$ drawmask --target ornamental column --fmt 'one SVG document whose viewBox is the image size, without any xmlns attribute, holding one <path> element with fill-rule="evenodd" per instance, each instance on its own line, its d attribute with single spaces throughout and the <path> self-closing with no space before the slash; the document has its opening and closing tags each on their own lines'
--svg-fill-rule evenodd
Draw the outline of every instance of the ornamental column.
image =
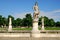
<svg viewBox="0 0 60 40">
<path fill-rule="evenodd" d="M 12 31 L 12 22 L 10 17 L 9 19 L 9 24 L 8 31 Z"/>
<path fill-rule="evenodd" d="M 44 17 L 42 17 L 42 30 L 44 30 Z"/>
</svg>

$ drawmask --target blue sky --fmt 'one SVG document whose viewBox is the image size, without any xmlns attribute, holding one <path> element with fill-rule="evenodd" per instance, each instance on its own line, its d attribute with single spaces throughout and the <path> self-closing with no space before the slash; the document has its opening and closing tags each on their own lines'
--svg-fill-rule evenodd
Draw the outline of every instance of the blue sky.
<svg viewBox="0 0 60 40">
<path fill-rule="evenodd" d="M 23 18 L 24 17 L 26 13 L 30 13 L 33 14 L 33 7 L 36 1 L 36 0 L 0 0 L 0 15 L 5 16 L 3 17 L 8 17 L 8 15 L 11 15 L 16 18 Z M 40 16 L 48 16 L 46 17 L 52 18 L 56 21 L 60 21 L 60 0 L 37 0 L 38 1 L 38 5 L 40 10 Z"/>
</svg>

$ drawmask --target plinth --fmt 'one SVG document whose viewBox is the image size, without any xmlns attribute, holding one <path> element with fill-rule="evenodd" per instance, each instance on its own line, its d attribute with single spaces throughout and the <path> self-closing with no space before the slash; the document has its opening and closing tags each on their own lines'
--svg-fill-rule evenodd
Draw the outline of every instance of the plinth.
<svg viewBox="0 0 60 40">
<path fill-rule="evenodd" d="M 42 17 L 42 30 L 44 30 L 44 17 Z"/>
<path fill-rule="evenodd" d="M 12 31 L 12 26 L 10 24 L 8 30 L 9 32 Z"/>
<path fill-rule="evenodd" d="M 12 22 L 10 17 L 9 19 L 9 26 L 8 31 L 12 31 Z"/>
<path fill-rule="evenodd" d="M 38 20 L 36 19 L 34 20 L 33 21 L 33 26 L 32 33 L 32 37 L 40 37 L 40 31 L 38 29 Z"/>
</svg>

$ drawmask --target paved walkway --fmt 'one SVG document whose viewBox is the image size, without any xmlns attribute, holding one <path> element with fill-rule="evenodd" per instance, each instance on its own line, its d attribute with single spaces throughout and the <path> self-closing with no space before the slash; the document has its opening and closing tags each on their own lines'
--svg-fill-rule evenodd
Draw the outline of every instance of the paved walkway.
<svg viewBox="0 0 60 40">
<path fill-rule="evenodd" d="M 23 37 L 9 37 L 11 38 L 7 37 L 0 37 L 0 40 L 60 40 L 60 37 L 45 37 L 35 38 Z"/>
<path fill-rule="evenodd" d="M 42 36 L 38 38 L 34 38 L 30 36 L 30 33 L 0 33 L 0 40 L 60 40 L 60 33 L 56 34 L 54 33 L 50 34 L 52 33 L 47 33 L 41 34 L 40 32 L 40 36 Z M 10 37 L 9 38 L 9 36 L 10 36 Z"/>
</svg>

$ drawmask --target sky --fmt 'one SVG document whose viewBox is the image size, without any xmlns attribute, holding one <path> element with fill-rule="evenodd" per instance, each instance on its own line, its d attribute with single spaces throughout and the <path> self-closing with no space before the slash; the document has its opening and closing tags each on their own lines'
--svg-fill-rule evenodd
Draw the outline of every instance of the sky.
<svg viewBox="0 0 60 40">
<path fill-rule="evenodd" d="M 0 0 L 0 15 L 2 15 L 4 17 L 8 17 L 8 15 L 11 15 L 15 18 L 24 18 L 27 13 L 31 13 L 33 15 L 34 10 L 33 9 L 34 3 L 35 5 L 36 0 Z M 37 0 L 39 9 L 40 11 L 40 16 L 39 17 L 43 16 L 47 16 L 49 18 L 53 18 L 55 22 L 56 21 L 60 21 L 60 0 Z"/>
</svg>

